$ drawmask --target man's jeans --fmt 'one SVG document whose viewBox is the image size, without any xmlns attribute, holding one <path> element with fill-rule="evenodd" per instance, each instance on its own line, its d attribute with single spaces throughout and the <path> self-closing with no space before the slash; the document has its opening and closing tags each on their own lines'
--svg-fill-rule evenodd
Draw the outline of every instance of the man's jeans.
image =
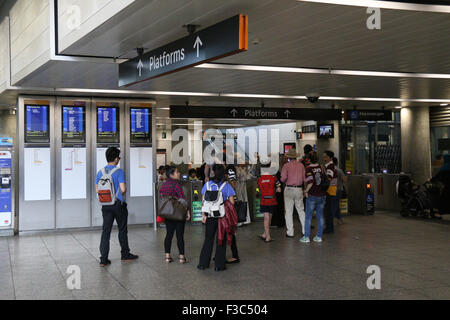
<svg viewBox="0 0 450 320">
<path fill-rule="evenodd" d="M 317 236 L 322 238 L 324 220 L 323 218 L 323 214 L 326 198 L 327 197 L 321 197 L 313 196 L 309 195 L 309 196 L 306 200 L 306 210 L 305 233 L 305 237 L 309 238 L 310 236 L 311 222 L 314 209 L 316 210 L 316 216 L 318 223 L 318 231 Z"/>
</svg>

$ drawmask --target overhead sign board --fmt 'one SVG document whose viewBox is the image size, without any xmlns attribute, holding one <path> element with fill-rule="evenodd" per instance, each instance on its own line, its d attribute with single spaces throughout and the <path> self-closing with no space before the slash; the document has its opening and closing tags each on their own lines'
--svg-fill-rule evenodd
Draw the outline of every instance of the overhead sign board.
<svg viewBox="0 0 450 320">
<path fill-rule="evenodd" d="M 191 67 L 203 63 L 248 50 L 248 17 L 243 15 L 237 15 L 228 19 L 188 36 L 146 53 L 141 56 L 130 60 L 119 65 L 119 87 L 127 86 Z"/>
<path fill-rule="evenodd" d="M 348 121 L 391 121 L 392 119 L 392 113 L 391 111 L 381 110 L 346 110 L 344 119 Z"/>
<path fill-rule="evenodd" d="M 319 109 L 297 108 L 267 108 L 225 107 L 203 106 L 170 106 L 170 118 L 187 119 L 233 119 L 266 120 L 342 120 L 342 111 L 337 109 Z"/>
</svg>

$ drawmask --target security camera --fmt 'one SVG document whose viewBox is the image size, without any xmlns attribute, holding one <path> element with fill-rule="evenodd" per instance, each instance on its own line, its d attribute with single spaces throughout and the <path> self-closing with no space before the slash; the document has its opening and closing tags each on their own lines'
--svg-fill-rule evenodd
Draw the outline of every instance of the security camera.
<svg viewBox="0 0 450 320">
<path fill-rule="evenodd" d="M 309 102 L 311 103 L 315 103 L 319 101 L 320 95 L 321 94 L 315 93 L 308 93 L 310 94 L 306 94 L 306 96 Z"/>
</svg>

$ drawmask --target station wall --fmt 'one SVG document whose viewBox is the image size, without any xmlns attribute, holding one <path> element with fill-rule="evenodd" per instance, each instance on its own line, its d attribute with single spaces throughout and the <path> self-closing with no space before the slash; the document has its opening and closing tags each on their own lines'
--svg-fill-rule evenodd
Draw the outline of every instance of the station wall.
<svg viewBox="0 0 450 320">
<path fill-rule="evenodd" d="M 1 43 L 0 50 L 0 93 L 4 91 L 8 84 L 8 80 L 10 72 L 9 71 L 9 18 L 7 17 L 2 21 L 0 23 L 0 45 Z"/>
<path fill-rule="evenodd" d="M 49 0 L 17 0 L 9 12 L 10 25 L 11 65 L 11 85 L 14 85 L 50 60 L 50 13 Z"/>
<path fill-rule="evenodd" d="M 58 0 L 58 29 L 59 51 L 62 52 L 70 46 L 87 35 L 122 10 L 136 1 L 134 0 L 96 0 L 92 1 L 80 0 Z M 76 25 L 78 21 L 80 25 Z"/>
</svg>

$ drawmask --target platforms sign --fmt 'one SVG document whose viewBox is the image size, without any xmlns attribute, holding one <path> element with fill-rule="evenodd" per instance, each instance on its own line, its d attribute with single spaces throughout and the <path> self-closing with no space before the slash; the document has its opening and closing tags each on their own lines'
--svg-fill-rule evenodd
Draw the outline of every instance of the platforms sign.
<svg viewBox="0 0 450 320">
<path fill-rule="evenodd" d="M 226 56 L 248 50 L 248 17 L 243 15 L 237 15 L 228 19 L 188 36 L 146 53 L 141 56 L 130 60 L 119 65 L 119 87 L 128 86 L 167 74 L 191 67 L 203 63 L 219 59 Z"/>
<path fill-rule="evenodd" d="M 207 106 L 170 106 L 170 118 L 187 119 L 224 119 L 273 120 L 342 120 L 342 111 L 337 109 L 323 109 L 301 108 L 264 108 L 242 107 L 229 107 Z"/>
</svg>

